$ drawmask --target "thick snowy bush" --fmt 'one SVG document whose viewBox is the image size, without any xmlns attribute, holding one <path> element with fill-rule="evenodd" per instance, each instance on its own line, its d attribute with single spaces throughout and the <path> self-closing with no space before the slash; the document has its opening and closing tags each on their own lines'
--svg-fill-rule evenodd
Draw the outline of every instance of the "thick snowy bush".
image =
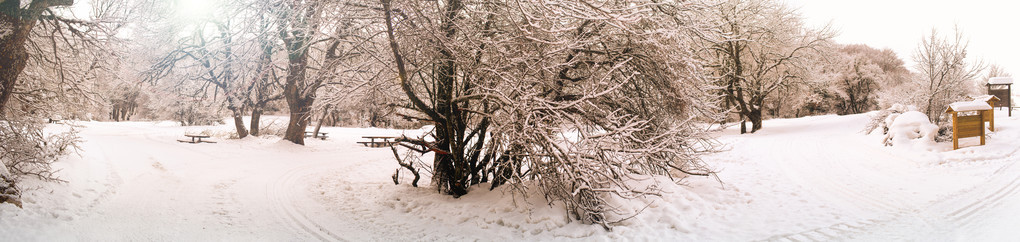
<svg viewBox="0 0 1020 242">
<path fill-rule="evenodd" d="M 917 111 L 909 111 L 904 113 L 896 115 L 890 115 L 887 119 L 888 126 L 888 131 L 883 142 L 887 145 L 898 146 L 921 145 L 926 146 L 935 144 L 935 138 L 938 134 L 939 127 L 929 122 L 927 115 Z"/>
<path fill-rule="evenodd" d="M 900 104 L 893 104 L 890 108 L 882 110 L 875 112 L 870 115 L 871 120 L 866 126 L 864 131 L 867 135 L 875 131 L 873 130 L 881 129 L 883 134 L 887 134 L 889 130 L 889 126 L 895 117 L 903 113 L 910 111 L 917 111 L 916 107 L 912 106 L 907 106 Z"/>
<path fill-rule="evenodd" d="M 46 181 L 60 181 L 54 174 L 55 170 L 50 165 L 58 159 L 67 154 L 71 148 L 75 148 L 79 140 L 77 133 L 73 128 L 69 131 L 50 135 L 44 134 L 43 125 L 38 118 L 28 118 L 22 117 L 8 120 L 0 120 L 0 160 L 2 164 L 0 172 L 0 202 L 9 202 L 20 206 L 20 193 L 16 186 L 17 182 L 26 177 L 30 177 Z"/>
</svg>

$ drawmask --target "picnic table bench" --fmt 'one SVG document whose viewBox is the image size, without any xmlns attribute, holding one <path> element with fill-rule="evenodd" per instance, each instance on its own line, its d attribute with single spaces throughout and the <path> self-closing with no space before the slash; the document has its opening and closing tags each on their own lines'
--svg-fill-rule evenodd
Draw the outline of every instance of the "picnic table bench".
<svg viewBox="0 0 1020 242">
<path fill-rule="evenodd" d="M 316 136 L 314 131 L 305 131 L 305 137 L 312 137 L 319 138 L 319 139 L 324 140 L 329 137 L 326 135 L 329 133 L 325 132 L 318 132 L 318 133 L 317 137 Z"/>
<path fill-rule="evenodd" d="M 216 142 L 205 140 L 201 140 L 204 138 L 210 138 L 210 136 L 206 135 L 193 135 L 185 134 L 186 137 L 190 137 L 191 138 L 190 142 L 189 140 L 178 140 L 179 142 L 197 144 L 195 143 L 200 143 L 204 142 L 209 143 L 216 143 Z"/>
<path fill-rule="evenodd" d="M 356 143 L 362 144 L 368 147 L 372 147 L 376 148 L 383 147 L 388 147 L 398 142 L 392 140 L 398 137 L 388 136 L 364 136 L 361 138 L 369 139 L 369 141 L 361 141 Z M 375 140 L 380 138 L 380 141 Z"/>
</svg>

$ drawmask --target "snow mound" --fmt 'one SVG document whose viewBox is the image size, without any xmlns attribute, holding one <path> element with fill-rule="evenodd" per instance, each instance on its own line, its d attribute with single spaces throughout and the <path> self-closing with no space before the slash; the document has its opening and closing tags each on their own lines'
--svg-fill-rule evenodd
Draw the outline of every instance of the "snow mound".
<svg viewBox="0 0 1020 242">
<path fill-rule="evenodd" d="M 989 79 L 988 84 L 994 84 L 992 85 L 999 84 L 1011 84 L 1014 82 L 1013 81 L 1012 77 L 994 77 Z"/>
<path fill-rule="evenodd" d="M 897 115 L 890 115 L 887 119 L 889 130 L 885 138 L 885 144 L 888 145 L 903 147 L 913 147 L 925 149 L 930 149 L 935 147 L 935 138 L 938 133 L 938 126 L 930 123 L 926 115 L 917 111 L 910 111 Z"/>
<path fill-rule="evenodd" d="M 986 102 L 980 101 L 962 101 L 960 102 L 954 102 L 949 105 L 951 109 L 957 112 L 975 111 L 982 110 L 989 110 L 993 108 Z"/>
</svg>

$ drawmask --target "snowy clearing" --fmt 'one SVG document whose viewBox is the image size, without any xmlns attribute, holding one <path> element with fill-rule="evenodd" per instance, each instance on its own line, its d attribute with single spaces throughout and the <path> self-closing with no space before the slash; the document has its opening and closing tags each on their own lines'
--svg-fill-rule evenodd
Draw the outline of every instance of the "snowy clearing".
<svg viewBox="0 0 1020 242">
<path fill-rule="evenodd" d="M 9 241 L 100 240 L 192 240 L 281 241 L 338 240 L 630 240 L 735 241 L 758 240 L 794 241 L 863 240 L 1019 240 L 1020 182 L 1016 140 L 1020 139 L 1020 120 L 998 110 L 995 132 L 989 133 L 986 146 L 977 146 L 976 138 L 961 140 L 961 150 L 951 151 L 952 143 L 937 143 L 934 150 L 881 146 L 882 134 L 862 135 L 868 115 L 823 116 L 765 121 L 767 128 L 750 135 L 739 135 L 735 126 L 718 134 L 728 150 L 703 158 L 717 170 L 720 183 L 711 177 L 692 177 L 677 185 L 657 177 L 665 193 L 660 197 L 649 197 L 623 205 L 623 210 L 644 212 L 606 232 L 601 227 L 569 221 L 561 206 L 549 206 L 539 193 L 526 197 L 513 197 L 503 189 L 488 191 L 485 183 L 459 199 L 436 193 L 424 178 L 420 188 L 411 187 L 409 175 L 402 173 L 400 185 L 394 185 L 390 177 L 397 166 L 389 149 L 370 148 L 354 143 L 366 135 L 416 135 L 423 131 L 324 127 L 330 138 L 326 140 L 308 139 L 305 147 L 274 138 L 225 139 L 214 135 L 215 144 L 190 144 L 177 142 L 184 134 L 231 129 L 230 125 L 207 127 L 179 127 L 163 122 L 82 123 L 83 151 L 57 162 L 64 184 L 23 180 L 24 210 L 9 204 L 0 204 L 0 231 Z"/>
</svg>

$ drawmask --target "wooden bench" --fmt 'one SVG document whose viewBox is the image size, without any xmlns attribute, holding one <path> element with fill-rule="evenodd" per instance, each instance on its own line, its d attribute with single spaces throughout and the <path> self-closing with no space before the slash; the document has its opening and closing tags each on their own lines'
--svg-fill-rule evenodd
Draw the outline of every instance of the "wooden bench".
<svg viewBox="0 0 1020 242">
<path fill-rule="evenodd" d="M 178 140 L 179 142 L 196 144 L 199 143 L 205 142 L 206 143 L 216 143 L 216 142 L 205 140 L 201 140 L 204 138 L 210 138 L 210 136 L 206 135 L 190 135 L 186 134 L 185 136 L 191 138 L 191 140 Z"/>
<path fill-rule="evenodd" d="M 384 147 L 388 147 L 394 144 L 399 143 L 392 140 L 398 137 L 388 136 L 364 136 L 361 138 L 369 139 L 369 141 L 361 141 L 356 143 L 362 144 L 368 147 L 379 148 Z M 381 141 L 377 141 L 378 138 Z"/>
<path fill-rule="evenodd" d="M 318 138 L 322 140 L 324 140 L 328 138 L 327 134 L 329 134 L 326 132 L 319 132 L 317 136 L 317 137 L 314 136 L 315 132 L 313 131 L 305 131 L 305 137 L 312 137 Z"/>
</svg>

